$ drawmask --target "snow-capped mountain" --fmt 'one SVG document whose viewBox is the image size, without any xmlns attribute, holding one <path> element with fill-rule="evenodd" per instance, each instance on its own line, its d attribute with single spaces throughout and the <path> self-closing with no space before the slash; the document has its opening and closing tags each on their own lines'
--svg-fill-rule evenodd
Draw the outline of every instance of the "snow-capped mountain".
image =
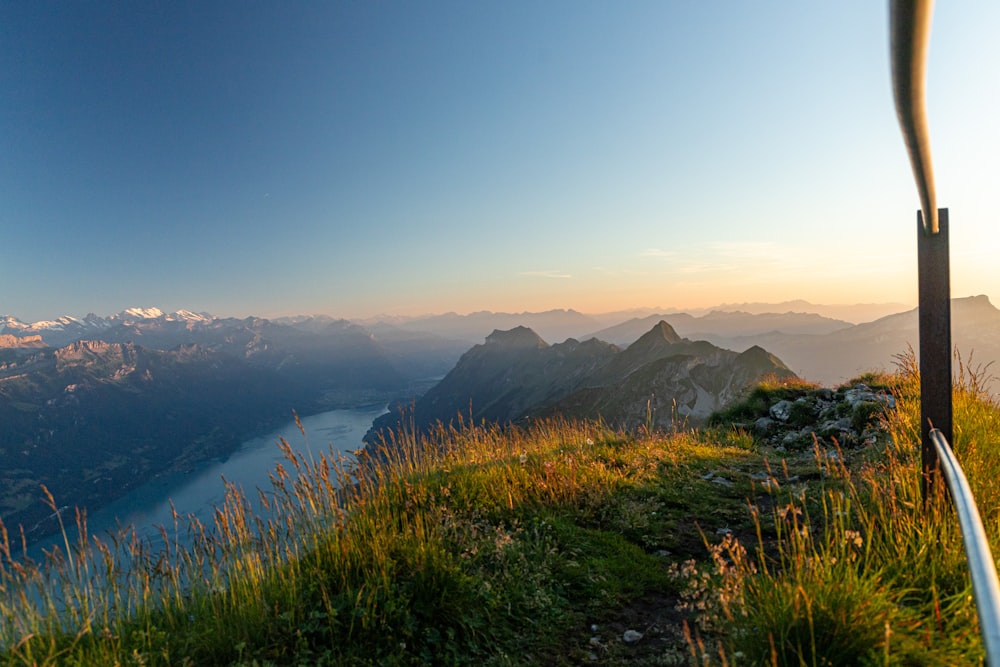
<svg viewBox="0 0 1000 667">
<path fill-rule="evenodd" d="M 147 308 L 133 307 L 125 310 L 112 317 L 124 320 L 133 319 L 137 319 L 141 320 L 148 319 L 157 319 L 165 315 L 159 308 Z"/>
<path fill-rule="evenodd" d="M 135 345 L 149 350 L 170 351 L 182 346 L 194 346 L 293 374 L 305 375 L 318 374 L 317 382 L 354 385 L 359 383 L 374 387 L 395 386 L 402 382 L 400 372 L 394 365 L 406 366 L 406 359 L 401 360 L 381 344 L 368 330 L 347 321 L 328 318 L 309 319 L 293 326 L 259 318 L 216 318 L 209 314 L 182 310 L 166 313 L 157 308 L 127 308 L 106 318 L 91 314 L 82 319 L 67 316 L 52 321 L 25 323 L 14 317 L 0 317 L 0 336 L 4 336 L 4 348 L 37 348 L 41 345 L 58 349 L 83 341 Z"/>
<path fill-rule="evenodd" d="M 108 318 L 108 320 L 125 323 L 132 323 L 153 320 L 160 320 L 166 322 L 209 322 L 216 318 L 207 313 L 196 313 L 183 309 L 168 314 L 155 307 L 146 308 L 134 307 L 123 310 L 119 313 Z"/>
<path fill-rule="evenodd" d="M 111 326 L 109 320 L 89 313 L 83 320 L 68 315 L 52 320 L 46 320 L 29 323 L 25 323 L 12 316 L 0 316 L 0 334 L 5 334 L 20 338 L 39 335 L 47 345 L 58 347 L 74 341 L 89 337 L 107 329 Z"/>
<path fill-rule="evenodd" d="M 214 317 L 207 313 L 196 313 L 186 310 L 179 310 L 167 315 L 168 319 L 174 319 L 182 321 L 195 322 L 210 322 Z"/>
<path fill-rule="evenodd" d="M 63 316 L 56 319 L 26 323 L 13 316 L 0 316 L 0 333 L 20 338 L 39 335 L 46 344 L 53 347 L 60 347 L 79 340 L 94 338 L 102 338 L 106 332 L 116 327 L 125 326 L 137 326 L 176 323 L 189 328 L 193 325 L 207 325 L 215 320 L 209 313 L 196 313 L 186 310 L 180 310 L 167 314 L 155 307 L 149 308 L 133 307 L 107 317 L 102 317 L 91 313 L 82 319 L 71 316 Z"/>
</svg>

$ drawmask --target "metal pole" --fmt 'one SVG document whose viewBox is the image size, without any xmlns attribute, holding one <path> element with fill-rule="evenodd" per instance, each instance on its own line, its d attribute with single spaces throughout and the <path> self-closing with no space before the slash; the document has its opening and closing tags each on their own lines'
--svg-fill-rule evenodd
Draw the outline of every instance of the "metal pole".
<svg viewBox="0 0 1000 667">
<path fill-rule="evenodd" d="M 940 467 L 939 459 L 930 434 L 932 429 L 938 429 L 949 444 L 953 441 L 952 412 L 952 360 L 951 347 L 948 209 L 939 209 L 937 213 L 939 228 L 936 234 L 928 233 L 920 212 L 918 214 L 919 355 L 921 406 L 922 473 L 921 489 L 924 502 L 928 500 Z"/>
<path fill-rule="evenodd" d="M 890 0 L 890 35 L 893 90 L 897 114 L 909 156 L 921 204 L 918 221 L 919 342 L 921 403 L 922 467 L 921 492 L 925 502 L 930 494 L 939 470 L 939 460 L 930 437 L 930 429 L 936 428 L 942 431 L 948 441 L 952 440 L 951 359 L 948 215 L 947 209 L 937 209 L 925 100 L 925 79 L 933 0 Z"/>
<path fill-rule="evenodd" d="M 890 0 L 890 31 L 892 76 L 894 97 L 899 122 L 907 148 L 923 212 L 925 228 L 929 233 L 936 234 L 938 230 L 937 209 L 925 98 L 925 74 L 933 4 L 933 0 Z"/>
</svg>

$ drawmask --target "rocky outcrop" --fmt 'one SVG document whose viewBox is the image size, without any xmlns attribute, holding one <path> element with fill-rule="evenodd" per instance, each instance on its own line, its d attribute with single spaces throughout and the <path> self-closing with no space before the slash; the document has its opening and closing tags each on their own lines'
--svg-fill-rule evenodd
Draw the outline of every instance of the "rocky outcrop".
<svg viewBox="0 0 1000 667">
<path fill-rule="evenodd" d="M 756 415 L 734 425 L 750 431 L 764 443 L 782 450 L 801 450 L 811 448 L 816 442 L 826 447 L 836 444 L 843 448 L 873 445 L 884 433 L 879 421 L 885 410 L 896 409 L 895 397 L 883 389 L 874 389 L 863 383 L 843 386 L 835 390 L 827 388 L 801 389 L 786 393 L 785 397 L 761 407 Z"/>
<path fill-rule="evenodd" d="M 46 346 L 40 335 L 27 335 L 22 337 L 18 337 L 7 334 L 0 334 L 0 348 L 42 348 Z"/>
</svg>

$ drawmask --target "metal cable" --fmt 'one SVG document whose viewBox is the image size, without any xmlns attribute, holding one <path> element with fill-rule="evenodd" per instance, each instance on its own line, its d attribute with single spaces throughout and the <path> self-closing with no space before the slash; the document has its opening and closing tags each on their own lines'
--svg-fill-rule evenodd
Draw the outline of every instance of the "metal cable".
<svg viewBox="0 0 1000 667">
<path fill-rule="evenodd" d="M 924 231 L 929 234 L 938 234 L 938 217 L 925 102 L 925 78 L 933 0 L 890 0 L 890 20 L 891 56 L 893 87 L 897 115 L 907 148 L 920 199 L 923 216 Z"/>
</svg>

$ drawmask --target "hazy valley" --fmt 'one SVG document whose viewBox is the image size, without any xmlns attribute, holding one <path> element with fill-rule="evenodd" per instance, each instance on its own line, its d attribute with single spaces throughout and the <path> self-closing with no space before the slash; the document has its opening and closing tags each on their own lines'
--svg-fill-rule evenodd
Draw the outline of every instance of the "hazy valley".
<svg viewBox="0 0 1000 667">
<path fill-rule="evenodd" d="M 695 314 L 630 312 L 588 315 L 569 310 L 514 314 L 487 312 L 356 323 L 328 317 L 220 318 L 183 311 L 167 314 L 154 309 L 131 309 L 111 316 L 24 323 L 11 316 L 0 318 L 0 484 L 0 517 L 10 526 L 22 524 L 41 533 L 53 526 L 41 523 L 50 513 L 40 501 L 39 485 L 46 484 L 61 505 L 97 508 L 149 478 L 230 454 L 241 440 L 292 417 L 360 405 L 387 405 L 393 411 L 376 422 L 374 430 L 398 427 L 402 408 L 420 429 L 462 417 L 503 423 L 553 415 L 603 419 L 615 425 L 665 427 L 678 423 L 696 425 L 738 395 L 743 387 L 767 374 L 794 375 L 831 386 L 865 370 L 893 367 L 894 356 L 917 344 L 914 309 L 858 324 L 813 312 L 769 312 L 765 304 L 741 304 L 751 311 L 710 309 Z M 964 356 L 984 365 L 1000 357 L 1000 312 L 982 295 L 953 301 L 954 343 Z M 891 306 L 872 305 L 855 312 L 874 312 Z M 829 314 L 849 310 L 813 307 Z"/>
</svg>

